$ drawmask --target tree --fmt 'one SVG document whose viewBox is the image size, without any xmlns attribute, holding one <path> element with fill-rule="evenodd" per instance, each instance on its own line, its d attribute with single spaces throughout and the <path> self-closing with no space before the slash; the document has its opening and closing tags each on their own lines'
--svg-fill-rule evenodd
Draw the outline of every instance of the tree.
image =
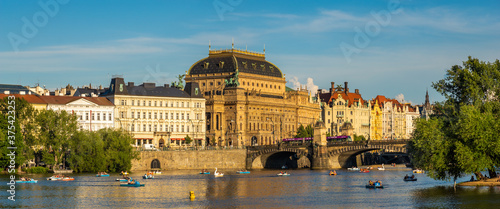
<svg viewBox="0 0 500 209">
<path fill-rule="evenodd" d="M 38 114 L 36 118 L 37 126 L 39 127 L 38 138 L 38 142 L 42 144 L 50 153 L 52 153 L 54 158 L 53 169 L 57 168 L 56 166 L 60 163 L 64 155 L 68 150 L 70 143 L 70 139 L 77 131 L 77 119 L 75 115 L 72 115 L 65 111 L 43 110 Z"/>
<path fill-rule="evenodd" d="M 83 131 L 79 131 L 71 137 L 70 150 L 71 150 L 69 160 L 72 169 L 77 172 L 93 172 L 106 171 L 108 166 L 108 161 L 105 154 L 104 142 L 101 136 L 97 132 L 93 132 L 84 130 Z"/>
<path fill-rule="evenodd" d="M 188 145 L 192 143 L 190 142 L 194 141 L 190 138 L 192 137 L 189 137 L 187 134 L 186 137 L 183 139 L 185 139 L 185 143 Z"/>
<path fill-rule="evenodd" d="M 364 141 L 367 139 L 362 135 L 357 135 L 355 134 L 353 135 L 354 139 L 352 140 L 357 141 Z"/>
<path fill-rule="evenodd" d="M 442 180 L 452 177 L 456 180 L 460 175 L 474 173 L 479 180 L 483 178 L 480 172 L 486 170 L 490 171 L 490 177 L 495 177 L 494 167 L 500 165 L 500 130 L 499 126 L 500 104 L 500 63 L 498 59 L 494 63 L 484 62 L 470 57 L 467 61 L 463 62 L 463 66 L 453 66 L 448 70 L 444 79 L 435 82 L 432 86 L 445 97 L 445 101 L 435 105 L 435 113 L 429 121 L 417 120 L 413 138 L 409 145 L 409 153 L 415 166 L 428 170 L 431 177 Z"/>
<path fill-rule="evenodd" d="M 306 127 L 305 127 L 302 125 L 301 124 L 297 130 L 297 133 L 295 137 L 296 138 L 300 138 L 313 137 L 314 132 L 314 128 L 310 125 L 309 125 Z"/>
<path fill-rule="evenodd" d="M 139 153 L 133 150 L 132 143 L 133 145 L 134 140 L 132 136 L 129 132 L 117 130 L 109 129 L 102 129 L 97 132 L 103 140 L 105 149 L 104 150 L 108 164 L 107 169 L 112 172 L 117 172 L 125 170 L 130 170 L 132 166 L 131 161 L 134 159 L 139 159 Z"/>
</svg>

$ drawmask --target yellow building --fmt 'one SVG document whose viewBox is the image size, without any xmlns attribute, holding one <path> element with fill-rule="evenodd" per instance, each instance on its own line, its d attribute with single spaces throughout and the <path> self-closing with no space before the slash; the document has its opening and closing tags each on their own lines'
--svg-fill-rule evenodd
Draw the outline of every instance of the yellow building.
<svg viewBox="0 0 500 209">
<path fill-rule="evenodd" d="M 378 100 L 372 100 L 371 103 L 370 124 L 370 139 L 373 140 L 381 140 L 383 137 L 382 122 L 382 118 L 383 116 L 381 108 L 380 108 Z"/>
<path fill-rule="evenodd" d="M 354 92 L 349 92 L 348 82 L 345 82 L 344 88 L 340 87 L 335 87 L 334 82 L 331 82 L 331 87 L 329 92 L 323 93 L 318 92 L 322 103 L 322 117 L 328 132 L 331 136 L 350 135 L 347 129 L 352 128 L 352 134 L 361 135 L 368 139 L 370 132 L 370 104 L 362 98 L 357 88 Z"/>
<path fill-rule="evenodd" d="M 222 146 L 263 145 L 274 144 L 283 138 L 292 137 L 300 124 L 307 125 L 312 124 L 320 118 L 320 110 L 319 102 L 313 101 L 310 95 L 306 89 L 293 90 L 286 87 L 286 77 L 278 67 L 265 59 L 265 53 L 250 52 L 245 50 L 234 49 L 234 44 L 232 49 L 218 50 L 211 50 L 209 45 L 209 55 L 193 64 L 187 72 L 185 82 L 199 82 L 201 91 L 206 99 L 207 138 L 212 144 Z"/>
</svg>

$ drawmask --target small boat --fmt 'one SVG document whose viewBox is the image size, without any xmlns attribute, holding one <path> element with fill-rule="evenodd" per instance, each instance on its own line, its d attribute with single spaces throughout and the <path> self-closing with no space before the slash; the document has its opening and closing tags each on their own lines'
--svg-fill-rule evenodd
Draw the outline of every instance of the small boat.
<svg viewBox="0 0 500 209">
<path fill-rule="evenodd" d="M 374 185 L 376 184 L 372 185 L 367 184 L 366 187 L 367 188 L 374 189 L 379 188 L 383 189 L 384 188 L 383 185 Z"/>
<path fill-rule="evenodd" d="M 331 175 L 337 175 L 336 171 L 330 171 L 329 175 L 333 176 Z"/>
<path fill-rule="evenodd" d="M 134 180 L 130 177 L 125 177 L 127 178 L 117 179 L 116 180 L 116 181 L 125 182 L 129 180 Z"/>
<path fill-rule="evenodd" d="M 52 181 L 58 181 L 62 179 L 62 177 L 58 176 L 52 176 L 48 178 L 47 179 L 47 180 Z"/>
<path fill-rule="evenodd" d="M 206 171 L 208 172 L 201 172 L 198 174 L 210 174 L 210 172 Z"/>
<path fill-rule="evenodd" d="M 153 171 L 153 174 L 158 175 L 162 174 L 162 172 L 160 171 Z"/>
<path fill-rule="evenodd" d="M 413 170 L 413 173 L 418 173 L 416 174 L 424 173 L 424 171 L 420 169 L 415 169 L 417 170 Z"/>
<path fill-rule="evenodd" d="M 144 174 L 143 179 L 154 179 L 154 176 L 150 174 L 151 175 L 145 175 Z"/>
<path fill-rule="evenodd" d="M 128 175 L 130 173 L 127 172 L 123 172 L 123 171 L 119 174 L 122 175 Z"/>
<path fill-rule="evenodd" d="M 111 175 L 107 174 L 96 174 L 96 177 L 108 177 Z"/>
<path fill-rule="evenodd" d="M 363 173 L 368 173 L 371 171 L 366 169 L 362 169 L 358 172 Z"/>
<path fill-rule="evenodd" d="M 71 181 L 76 180 L 72 177 L 65 177 L 60 180 L 62 181 Z"/>
<path fill-rule="evenodd" d="M 376 169 L 381 170 L 385 170 L 385 167 L 379 167 Z"/>
<path fill-rule="evenodd" d="M 217 169 L 216 167 L 214 174 L 215 177 L 223 177 L 224 174 L 217 171 Z"/>
<path fill-rule="evenodd" d="M 290 176 L 290 174 L 286 173 L 278 173 L 277 176 Z"/>
<path fill-rule="evenodd" d="M 28 180 L 16 180 L 16 183 L 37 183 L 38 181 L 39 180 L 30 179 Z"/>
<path fill-rule="evenodd" d="M 131 183 L 126 182 L 128 183 L 121 183 L 120 186 L 133 187 L 139 187 L 144 186 L 144 184 L 140 184 L 140 182 L 136 181 L 134 182 L 136 183 L 129 182 Z"/>
<path fill-rule="evenodd" d="M 403 180 L 406 181 L 417 181 L 417 178 L 413 176 L 405 176 Z"/>
<path fill-rule="evenodd" d="M 237 174 L 250 174 L 250 171 L 244 170 L 240 171 L 236 171 Z"/>
<path fill-rule="evenodd" d="M 351 171 L 359 171 L 360 169 L 356 167 L 351 167 L 353 168 L 349 168 L 346 170 Z"/>
</svg>

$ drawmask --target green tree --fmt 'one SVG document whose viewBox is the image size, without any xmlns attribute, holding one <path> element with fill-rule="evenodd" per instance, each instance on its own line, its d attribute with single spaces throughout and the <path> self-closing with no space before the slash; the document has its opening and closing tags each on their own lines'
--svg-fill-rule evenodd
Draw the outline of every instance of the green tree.
<svg viewBox="0 0 500 209">
<path fill-rule="evenodd" d="M 357 141 L 364 141 L 367 139 L 362 135 L 357 135 L 355 134 L 353 135 L 354 139 L 352 140 Z"/>
<path fill-rule="evenodd" d="M 191 142 L 194 140 L 190 139 L 192 138 L 188 136 L 190 135 L 185 135 L 187 136 L 183 139 L 185 139 L 185 143 L 188 145 L 192 143 Z"/>
<path fill-rule="evenodd" d="M 309 125 L 306 127 L 305 127 L 302 125 L 300 125 L 297 130 L 297 134 L 296 134 L 295 138 L 300 138 L 313 137 L 314 132 L 314 128 L 310 125 Z"/>
<path fill-rule="evenodd" d="M 7 96 L 0 100 L 0 167 L 5 168 L 10 162 L 10 157 L 6 155 L 11 152 L 7 147 L 16 147 L 15 151 L 16 155 L 15 165 L 18 167 L 23 164 L 29 159 L 33 159 L 34 153 L 31 148 L 34 143 L 33 139 L 34 127 L 34 123 L 33 119 L 36 113 L 31 104 L 22 98 L 16 97 L 12 99 Z"/>
<path fill-rule="evenodd" d="M 53 154 L 54 160 L 53 169 L 56 169 L 61 162 L 64 155 L 68 150 L 70 143 L 70 139 L 77 131 L 77 120 L 76 116 L 69 113 L 65 111 L 43 110 L 38 114 L 36 118 L 37 126 L 39 127 L 38 138 L 38 142 L 42 144 L 49 152 Z"/>
<path fill-rule="evenodd" d="M 102 138 L 104 142 L 104 150 L 108 164 L 108 170 L 112 172 L 118 172 L 126 170 L 130 170 L 132 166 L 131 161 L 134 159 L 139 159 L 139 153 L 133 149 L 131 145 L 134 141 L 132 135 L 128 132 L 122 130 L 104 129 L 97 131 Z"/>
<path fill-rule="evenodd" d="M 435 104 L 435 113 L 428 122 L 422 119 L 416 121 L 416 129 L 412 140 L 409 145 L 409 152 L 415 166 L 428 170 L 431 177 L 442 180 L 451 178 L 455 180 L 462 175 L 474 173 L 478 179 L 484 178 L 480 172 L 486 170 L 490 171 L 490 178 L 495 176 L 494 167 L 500 165 L 500 140 L 499 118 L 500 112 L 500 63 L 497 59 L 494 63 L 484 62 L 469 57 L 467 61 L 463 62 L 463 66 L 454 65 L 447 72 L 445 78 L 433 83 L 433 87 L 445 97 L 446 101 Z"/>
<path fill-rule="evenodd" d="M 69 159 L 70 164 L 73 170 L 77 172 L 93 172 L 106 171 L 107 169 L 108 163 L 106 155 L 105 156 L 104 142 L 101 136 L 97 132 L 85 131 L 79 131 L 71 137 L 71 153 Z"/>
</svg>

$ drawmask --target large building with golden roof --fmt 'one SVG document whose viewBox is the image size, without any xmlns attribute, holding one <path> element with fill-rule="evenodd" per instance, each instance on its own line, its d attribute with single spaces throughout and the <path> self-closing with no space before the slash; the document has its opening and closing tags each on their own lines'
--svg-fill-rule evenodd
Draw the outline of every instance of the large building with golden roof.
<svg viewBox="0 0 500 209">
<path fill-rule="evenodd" d="M 206 99 L 206 137 L 213 145 L 224 146 L 266 145 L 275 144 L 283 138 L 292 137 L 301 124 L 306 125 L 312 124 L 320 118 L 320 110 L 319 102 L 313 100 L 309 92 L 305 89 L 292 90 L 286 87 L 285 74 L 274 64 L 265 59 L 265 53 L 250 52 L 246 50 L 234 49 L 234 43 L 232 49 L 212 50 L 209 45 L 209 56 L 194 63 L 186 73 L 185 82 L 198 82 L 201 90 Z"/>
</svg>

